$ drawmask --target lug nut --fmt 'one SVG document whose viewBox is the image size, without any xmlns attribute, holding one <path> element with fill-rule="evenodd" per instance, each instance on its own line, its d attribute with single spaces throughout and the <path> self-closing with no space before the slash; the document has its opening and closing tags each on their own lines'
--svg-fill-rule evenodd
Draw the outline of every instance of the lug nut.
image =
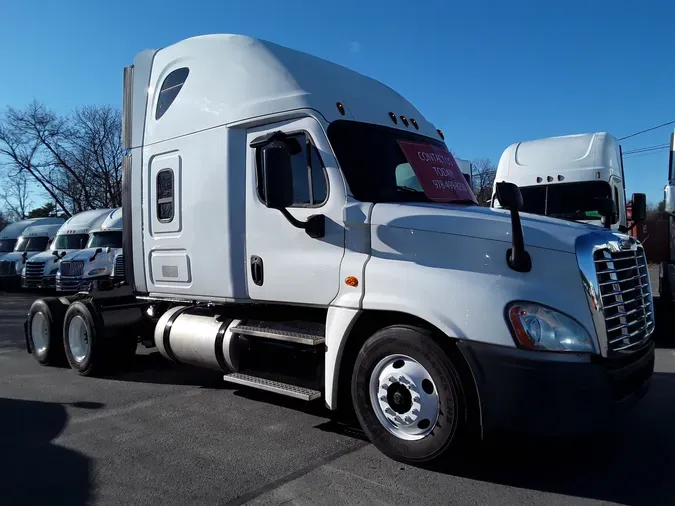
<svg viewBox="0 0 675 506">
<path fill-rule="evenodd" d="M 378 399 L 380 399 L 380 401 L 387 402 L 387 400 L 388 400 L 386 396 L 382 396 Z"/>
<path fill-rule="evenodd" d="M 416 409 L 412 409 L 412 414 L 415 416 L 419 415 L 419 411 Z"/>
<path fill-rule="evenodd" d="M 390 376 L 389 380 L 391 383 L 395 383 L 396 382 L 396 378 L 394 376 Z"/>
<path fill-rule="evenodd" d="M 413 402 L 419 403 L 420 401 L 420 397 L 416 396 L 414 397 L 413 398 Z"/>
<path fill-rule="evenodd" d="M 412 423 L 413 419 L 408 416 L 406 416 L 404 420 L 405 420 L 405 422 L 409 424 Z"/>
<path fill-rule="evenodd" d="M 403 377 L 401 374 L 398 379 L 400 382 L 408 384 L 409 383 L 407 379 L 406 379 L 404 375 Z"/>
<path fill-rule="evenodd" d="M 385 414 L 386 413 L 392 416 L 395 416 L 395 412 L 390 408 L 388 406 L 385 410 Z"/>
</svg>

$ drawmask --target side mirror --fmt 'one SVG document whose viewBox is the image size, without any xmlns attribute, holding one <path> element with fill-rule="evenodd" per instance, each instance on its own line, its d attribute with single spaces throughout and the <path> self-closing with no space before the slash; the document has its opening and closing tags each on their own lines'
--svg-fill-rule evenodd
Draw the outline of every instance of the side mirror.
<svg viewBox="0 0 675 506">
<path fill-rule="evenodd" d="M 111 249 L 110 245 L 109 247 L 108 245 L 105 250 L 105 251 L 107 254 L 110 253 Z"/>
<path fill-rule="evenodd" d="M 52 255 L 58 258 L 59 257 L 59 253 L 58 250 L 53 250 L 52 253 Z"/>
<path fill-rule="evenodd" d="M 670 215 L 675 215 L 675 185 L 668 184 L 664 189 L 665 212 Z"/>
<path fill-rule="evenodd" d="M 277 141 L 270 144 L 262 149 L 262 183 L 265 200 L 265 204 L 268 208 L 281 210 L 290 207 L 293 203 L 293 184 L 291 158 L 291 154 L 285 143 Z"/>
<path fill-rule="evenodd" d="M 646 194 L 642 193 L 632 193 L 632 206 L 631 210 L 632 216 L 632 221 L 636 223 L 642 222 L 646 220 L 647 208 L 646 198 Z"/>
<path fill-rule="evenodd" d="M 502 207 L 510 210 L 512 229 L 512 248 L 507 249 L 507 263 L 510 268 L 518 272 L 529 272 L 532 267 L 531 257 L 524 247 L 524 237 L 519 214 L 519 210 L 523 207 L 523 202 L 522 195 L 519 188 L 515 184 L 507 182 L 500 182 L 496 184 L 496 195 L 495 195 Z"/>
<path fill-rule="evenodd" d="M 602 218 L 602 222 L 605 227 L 609 229 L 614 224 L 618 221 L 618 212 L 617 208 L 616 203 L 613 199 L 609 198 L 603 198 L 599 200 L 598 207 L 598 211 Z"/>
<path fill-rule="evenodd" d="M 499 182 L 496 186 L 496 197 L 502 208 L 513 210 L 520 210 L 523 206 L 523 201 L 521 192 L 517 185 L 507 182 Z"/>
<path fill-rule="evenodd" d="M 470 188 L 472 188 L 472 184 L 471 177 L 469 174 L 463 173 L 463 175 L 467 182 Z"/>
</svg>

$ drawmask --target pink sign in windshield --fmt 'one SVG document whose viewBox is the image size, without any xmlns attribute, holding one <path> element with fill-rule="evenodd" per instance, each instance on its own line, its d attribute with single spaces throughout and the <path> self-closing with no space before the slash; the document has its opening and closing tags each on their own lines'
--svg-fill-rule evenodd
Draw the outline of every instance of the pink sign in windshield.
<svg viewBox="0 0 675 506">
<path fill-rule="evenodd" d="M 410 164 L 421 185 L 424 192 L 429 199 L 440 202 L 450 202 L 460 200 L 470 200 L 477 203 L 475 196 L 453 157 L 451 153 L 444 149 L 428 144 L 398 140 L 399 144 L 407 160 Z"/>
</svg>

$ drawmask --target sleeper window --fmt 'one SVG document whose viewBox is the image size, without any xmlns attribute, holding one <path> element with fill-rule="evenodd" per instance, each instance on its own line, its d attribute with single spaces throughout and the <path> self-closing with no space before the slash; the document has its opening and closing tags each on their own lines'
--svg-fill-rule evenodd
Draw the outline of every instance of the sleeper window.
<svg viewBox="0 0 675 506">
<path fill-rule="evenodd" d="M 172 169 L 163 169 L 157 173 L 157 177 L 156 182 L 157 186 L 156 190 L 157 200 L 157 219 L 161 222 L 168 222 L 172 221 L 174 214 L 174 177 Z"/>
<path fill-rule="evenodd" d="M 189 73 L 189 68 L 185 67 L 172 71 L 164 80 L 160 89 L 157 102 L 155 118 L 158 121 L 166 112 L 176 98 L 187 78 Z"/>
</svg>

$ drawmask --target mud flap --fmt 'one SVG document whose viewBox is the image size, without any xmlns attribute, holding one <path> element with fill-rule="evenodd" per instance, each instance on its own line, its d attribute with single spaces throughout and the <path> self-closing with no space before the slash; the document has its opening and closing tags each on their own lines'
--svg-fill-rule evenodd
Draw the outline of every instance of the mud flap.
<svg viewBox="0 0 675 506">
<path fill-rule="evenodd" d="M 32 354 L 32 352 L 29 344 L 28 333 L 27 331 L 28 327 L 28 318 L 27 316 L 23 323 L 24 329 L 24 335 L 27 353 Z"/>
</svg>

